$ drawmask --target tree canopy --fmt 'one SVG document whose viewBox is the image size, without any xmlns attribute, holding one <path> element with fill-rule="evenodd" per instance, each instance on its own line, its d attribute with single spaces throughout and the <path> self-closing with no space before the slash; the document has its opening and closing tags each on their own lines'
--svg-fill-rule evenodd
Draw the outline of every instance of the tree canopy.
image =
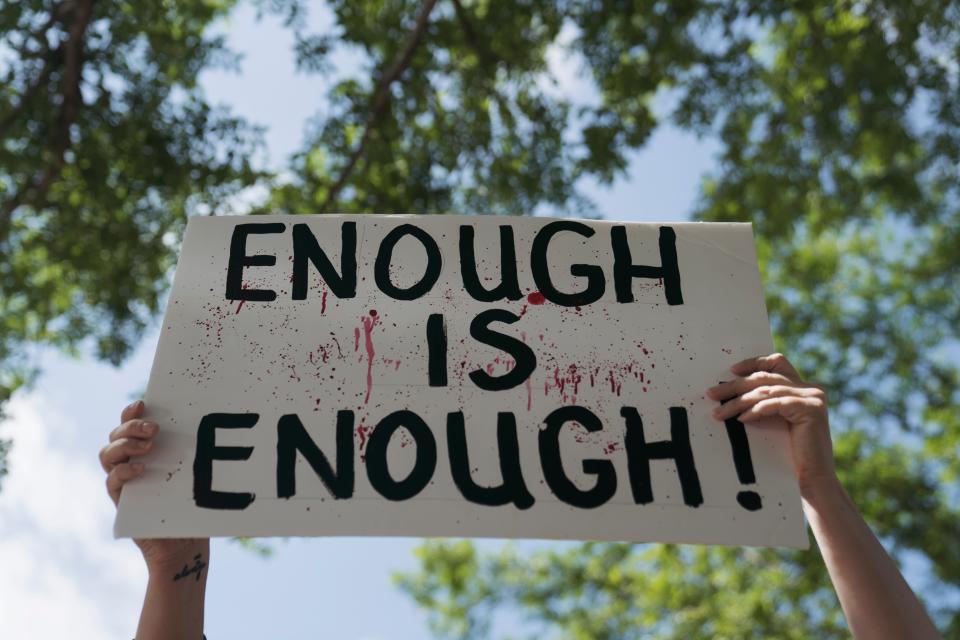
<svg viewBox="0 0 960 640">
<path fill-rule="evenodd" d="M 260 182 L 271 194 L 258 211 L 289 213 L 366 212 L 526 214 L 545 211 L 583 214 L 590 207 L 577 188 L 586 175 L 607 183 L 624 174 L 630 156 L 665 122 L 718 141 L 717 169 L 704 177 L 694 219 L 753 221 L 774 335 L 801 371 L 829 388 L 840 477 L 882 538 L 924 578 L 920 589 L 948 637 L 960 638 L 960 494 L 957 331 L 960 321 L 960 4 L 955 0 L 636 1 L 618 0 L 335 0 L 325 3 L 334 19 L 330 32 L 311 33 L 304 18 L 307 0 L 262 0 L 260 9 L 281 14 L 295 35 L 297 63 L 304 73 L 327 74 L 338 49 L 362 53 L 364 65 L 337 81 L 287 171 L 272 176 L 256 170 L 257 130 L 209 104 L 196 82 L 200 71 L 232 60 L 209 27 L 237 4 L 230 0 L 64 0 L 27 0 L 0 7 L 0 247 L 0 383 L 5 397 L 29 378 L 31 343 L 77 349 L 90 341 L 100 356 L 119 362 L 157 310 L 186 216 L 221 212 L 237 189 Z M 517 608 L 537 626 L 574 638 L 777 637 L 845 637 L 842 616 L 818 554 L 772 550 L 606 544 L 573 545 L 536 554 L 481 554 L 468 542 L 425 544 L 419 573 L 401 578 L 402 586 L 429 611 L 437 631 L 455 637 L 485 637 L 491 607 Z M 574 97 L 557 90 L 547 55 L 560 46 L 573 54 L 595 91 Z"/>
</svg>

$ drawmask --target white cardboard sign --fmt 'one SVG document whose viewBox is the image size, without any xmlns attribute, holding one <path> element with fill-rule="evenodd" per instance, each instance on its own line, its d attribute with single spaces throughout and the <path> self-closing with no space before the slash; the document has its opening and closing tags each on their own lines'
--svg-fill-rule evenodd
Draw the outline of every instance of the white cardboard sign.
<svg viewBox="0 0 960 640">
<path fill-rule="evenodd" d="M 773 350 L 749 224 L 645 224 L 521 217 L 331 215 L 192 218 L 188 225 L 145 398 L 147 416 L 162 426 L 143 477 L 124 488 L 115 526 L 118 537 L 321 535 L 485 536 L 764 545 L 804 547 L 808 544 L 784 424 L 754 427 L 712 421 L 705 389 L 729 377 L 731 363 Z"/>
</svg>

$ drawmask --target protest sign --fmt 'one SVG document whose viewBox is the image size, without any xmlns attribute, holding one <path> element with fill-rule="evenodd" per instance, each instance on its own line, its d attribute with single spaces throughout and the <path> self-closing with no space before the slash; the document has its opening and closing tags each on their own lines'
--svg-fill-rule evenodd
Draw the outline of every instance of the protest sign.
<svg viewBox="0 0 960 640">
<path fill-rule="evenodd" d="M 162 427 L 143 477 L 124 486 L 115 528 L 118 536 L 159 537 L 302 535 L 490 536 L 801 546 L 807 542 L 784 423 L 753 427 L 712 421 L 705 389 L 729 377 L 732 362 L 773 350 L 749 224 L 646 224 L 552 219 L 455 216 L 333 216 L 193 217 L 188 225 L 145 398 L 147 416 Z"/>
</svg>

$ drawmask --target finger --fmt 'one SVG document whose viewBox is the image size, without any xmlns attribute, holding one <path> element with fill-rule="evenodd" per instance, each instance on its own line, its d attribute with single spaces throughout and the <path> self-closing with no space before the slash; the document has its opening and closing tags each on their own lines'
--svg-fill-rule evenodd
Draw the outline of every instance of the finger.
<svg viewBox="0 0 960 640">
<path fill-rule="evenodd" d="M 713 416 L 718 420 L 724 420 L 738 416 L 756 404 L 768 398 L 774 398 L 791 396 L 798 397 L 806 397 L 819 391 L 814 389 L 789 385 L 769 385 L 758 387 L 714 409 Z"/>
<path fill-rule="evenodd" d="M 775 415 L 779 415 L 789 420 L 787 414 L 801 407 L 814 407 L 819 406 L 819 401 L 813 397 L 786 396 L 786 397 L 769 398 L 758 402 L 741 414 L 738 418 L 741 422 L 750 422 Z"/>
<path fill-rule="evenodd" d="M 120 420 L 123 423 L 133 419 L 138 418 L 142 415 L 144 408 L 144 404 L 142 400 L 137 400 L 130 404 L 122 410 Z"/>
<path fill-rule="evenodd" d="M 123 438 L 149 439 L 155 436 L 158 430 L 158 425 L 152 421 L 137 419 L 133 419 L 125 422 L 110 432 L 109 439 L 110 442 Z"/>
<path fill-rule="evenodd" d="M 747 377 L 737 378 L 733 380 L 723 382 L 707 390 L 707 397 L 716 400 L 726 400 L 740 395 L 758 387 L 768 385 L 794 384 L 792 380 L 780 374 L 761 371 L 750 373 Z"/>
<path fill-rule="evenodd" d="M 143 463 L 125 463 L 118 465 L 111 470 L 107 477 L 106 484 L 108 493 L 116 505 L 118 503 L 123 485 L 130 480 L 139 476 L 143 473 L 145 467 Z"/>
<path fill-rule="evenodd" d="M 102 466 L 105 471 L 109 472 L 117 465 L 128 462 L 131 457 L 141 455 L 149 451 L 153 443 L 151 440 L 141 440 L 123 438 L 114 441 L 101 449 L 100 454 L 100 461 Z"/>
<path fill-rule="evenodd" d="M 734 364 L 730 369 L 735 375 L 746 376 L 754 372 L 761 371 L 776 373 L 784 376 L 795 382 L 801 382 L 801 378 L 799 374 L 793 366 L 783 354 L 779 353 L 770 354 L 747 359 Z"/>
</svg>

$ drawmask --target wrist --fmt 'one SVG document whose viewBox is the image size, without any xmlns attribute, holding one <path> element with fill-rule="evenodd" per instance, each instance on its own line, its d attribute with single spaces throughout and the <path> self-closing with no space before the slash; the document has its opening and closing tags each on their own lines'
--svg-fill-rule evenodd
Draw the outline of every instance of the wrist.
<svg viewBox="0 0 960 640">
<path fill-rule="evenodd" d="M 169 579 L 185 567 L 189 568 L 195 566 L 199 561 L 204 567 L 208 566 L 210 555 L 209 539 L 198 539 L 196 540 L 180 540 L 148 541 L 153 543 L 160 542 L 162 544 L 149 544 L 145 540 L 141 548 L 148 571 L 150 578 L 157 576 Z M 203 573 L 204 579 L 207 573 L 204 569 Z"/>
<path fill-rule="evenodd" d="M 819 508 L 843 498 L 845 494 L 844 490 L 836 474 L 831 473 L 820 476 L 815 476 L 802 479 L 800 483 L 800 488 L 801 496 L 805 503 L 815 508 Z"/>
</svg>

